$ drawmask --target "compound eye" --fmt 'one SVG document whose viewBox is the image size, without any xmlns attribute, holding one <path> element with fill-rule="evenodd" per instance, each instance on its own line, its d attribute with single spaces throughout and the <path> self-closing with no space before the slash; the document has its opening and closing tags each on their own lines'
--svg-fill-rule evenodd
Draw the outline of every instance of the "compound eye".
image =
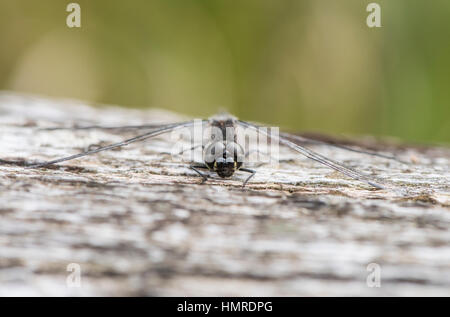
<svg viewBox="0 0 450 317">
<path fill-rule="evenodd" d="M 214 142 L 207 147 L 204 154 L 204 159 L 205 163 L 211 163 L 215 161 L 218 158 L 223 156 L 223 152 L 225 147 L 223 143 L 219 142 Z"/>
<path fill-rule="evenodd" d="M 227 163 L 233 163 L 234 162 L 234 158 L 232 157 L 227 157 L 225 161 Z"/>
<path fill-rule="evenodd" d="M 240 163 L 243 163 L 245 158 L 245 155 L 242 153 L 241 153 L 237 155 L 237 157 L 236 161 Z"/>
<path fill-rule="evenodd" d="M 226 160 L 222 157 L 220 157 L 216 159 L 216 162 L 219 163 L 224 163 L 225 161 Z"/>
<path fill-rule="evenodd" d="M 241 146 L 238 144 L 234 142 L 231 142 L 227 144 L 227 149 L 226 147 L 227 153 L 228 155 L 234 158 L 235 157 L 237 158 L 237 162 L 243 162 L 244 158 L 244 152 Z"/>
</svg>

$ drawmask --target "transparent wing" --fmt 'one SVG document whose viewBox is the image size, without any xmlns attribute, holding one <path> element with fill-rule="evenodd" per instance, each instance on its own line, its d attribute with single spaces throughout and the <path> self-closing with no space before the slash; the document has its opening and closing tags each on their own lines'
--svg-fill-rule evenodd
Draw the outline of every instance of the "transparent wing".
<svg viewBox="0 0 450 317">
<path fill-rule="evenodd" d="M 338 144 L 331 143 L 319 140 L 309 138 L 282 132 L 284 133 L 280 133 L 281 136 L 290 140 L 295 140 L 302 143 L 307 144 L 322 144 L 330 146 L 353 152 L 369 155 L 383 158 L 396 161 L 406 165 L 410 163 L 403 161 L 392 155 L 388 155 L 380 153 L 373 151 L 365 150 L 358 148 L 351 147 Z"/>
<path fill-rule="evenodd" d="M 266 130 L 262 129 L 258 126 L 244 121 L 238 120 L 237 122 L 244 127 L 253 129 L 259 133 L 263 134 L 273 139 L 278 140 L 281 144 L 286 146 L 292 149 L 308 158 L 331 168 L 342 173 L 343 174 L 352 178 L 359 180 L 379 189 L 384 189 L 388 186 L 384 182 L 376 178 L 362 173 L 350 168 L 343 165 L 309 149 L 289 141 L 286 137 L 282 136 L 277 137 L 269 134 Z"/>
<path fill-rule="evenodd" d="M 391 160 L 394 160 L 403 164 L 410 164 L 403 161 L 392 155 L 388 155 L 372 151 L 332 143 L 310 138 L 305 137 L 283 132 L 280 135 L 290 140 L 294 140 L 300 142 L 304 144 L 322 144 L 339 148 L 345 150 L 364 154 L 383 158 Z M 122 131 L 146 129 L 152 130 L 155 129 L 159 129 L 168 125 L 169 124 L 146 124 L 142 125 L 113 126 L 101 126 L 97 125 L 87 126 L 59 127 L 41 128 L 37 130 L 41 131 L 68 130 L 111 130 Z"/>
<path fill-rule="evenodd" d="M 376 152 L 375 151 L 365 150 L 358 148 L 333 143 L 315 139 L 296 135 L 284 132 L 280 132 L 280 136 L 289 140 L 295 140 L 296 142 L 300 142 L 304 145 L 313 144 L 322 144 L 330 146 L 353 152 L 379 157 L 396 161 L 403 164 L 410 165 L 410 163 L 404 161 L 398 158 L 393 155 L 389 155 Z M 259 127 L 262 125 L 258 123 L 245 121 L 246 123 L 255 127 Z"/>
<path fill-rule="evenodd" d="M 37 130 L 43 131 L 64 130 L 89 130 L 93 129 L 106 130 L 128 130 L 149 129 L 158 129 L 169 125 L 171 124 L 146 124 L 142 125 L 138 125 L 116 126 L 101 126 L 97 125 L 87 126 L 83 126 L 63 127 L 59 127 L 41 128 Z"/>
<path fill-rule="evenodd" d="M 198 121 L 195 120 L 190 121 L 166 125 L 157 129 L 134 137 L 120 142 L 88 151 L 65 157 L 42 163 L 34 164 L 26 167 L 29 168 L 36 168 L 43 167 L 54 164 L 62 162 L 79 158 L 85 156 L 112 149 L 117 148 L 136 142 L 140 141 L 162 134 L 170 132 L 174 130 L 194 125 L 194 123 Z M 203 123 L 207 122 L 207 120 L 202 120 Z"/>
</svg>

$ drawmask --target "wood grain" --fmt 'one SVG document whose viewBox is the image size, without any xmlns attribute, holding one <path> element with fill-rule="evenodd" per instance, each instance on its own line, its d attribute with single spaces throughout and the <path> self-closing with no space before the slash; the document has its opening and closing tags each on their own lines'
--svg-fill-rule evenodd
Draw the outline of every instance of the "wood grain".
<svg viewBox="0 0 450 317">
<path fill-rule="evenodd" d="M 200 185 L 200 180 L 185 162 L 176 162 L 169 155 L 172 143 L 166 136 L 42 169 L 26 169 L 23 165 L 77 153 L 91 146 L 119 141 L 137 132 L 62 130 L 48 131 L 41 128 L 81 125 L 124 125 L 159 122 L 175 122 L 187 118 L 160 110 L 132 110 L 111 106 L 91 106 L 79 101 L 47 98 L 3 92 L 0 100 L 0 295 L 92 295 L 269 296 L 330 295 L 359 296 L 450 295 L 450 214 L 449 173 L 450 151 L 447 147 L 419 147 L 375 141 L 370 138 L 352 140 L 358 145 L 370 144 L 369 148 L 394 154 L 408 164 L 319 145 L 311 145 L 312 149 L 347 165 L 390 181 L 405 192 L 377 190 L 299 156 L 286 149 L 280 150 L 280 166 L 265 165 L 255 166 L 258 172 L 245 189 L 240 187 L 247 174 L 239 173 L 230 181 L 215 177 Z M 369 263 L 377 263 L 381 269 L 381 287 L 368 287 L 366 282 Z M 81 266 L 81 287 L 68 287 L 66 282 L 70 262 Z"/>
</svg>

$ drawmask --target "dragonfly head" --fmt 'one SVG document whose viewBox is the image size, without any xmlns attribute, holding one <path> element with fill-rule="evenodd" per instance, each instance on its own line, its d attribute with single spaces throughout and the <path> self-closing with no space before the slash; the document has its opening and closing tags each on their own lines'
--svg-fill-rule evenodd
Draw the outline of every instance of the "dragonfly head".
<svg viewBox="0 0 450 317">
<path fill-rule="evenodd" d="M 234 159 L 233 157 L 229 157 L 225 158 L 224 157 L 220 157 L 218 158 L 217 158 L 214 164 L 214 170 L 220 177 L 225 178 L 231 177 L 233 175 L 237 168 L 237 163 Z"/>
<path fill-rule="evenodd" d="M 207 146 L 205 151 L 204 160 L 208 167 L 218 174 L 221 178 L 228 178 L 232 176 L 236 170 L 238 170 L 242 165 L 244 156 L 242 147 L 240 147 L 237 143 L 233 142 L 222 142 L 214 142 Z"/>
</svg>

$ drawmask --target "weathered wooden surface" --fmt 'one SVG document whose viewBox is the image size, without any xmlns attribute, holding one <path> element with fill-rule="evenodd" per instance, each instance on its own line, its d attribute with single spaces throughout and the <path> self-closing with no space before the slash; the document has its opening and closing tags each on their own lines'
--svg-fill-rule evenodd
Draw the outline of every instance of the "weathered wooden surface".
<svg viewBox="0 0 450 317">
<path fill-rule="evenodd" d="M 93 144 L 116 142 L 132 134 L 100 131 L 41 131 L 42 127 L 100 124 L 104 125 L 178 121 L 180 117 L 166 112 L 129 110 L 113 107 L 92 108 L 80 102 L 48 99 L 4 93 L 0 96 L 0 269 L 0 295 L 258 295 L 450 295 L 450 243 L 449 149 L 386 146 L 369 141 L 370 145 L 393 152 L 410 165 L 321 146 L 313 146 L 316 150 L 363 171 L 376 174 L 408 189 L 408 195 L 373 189 L 283 149 L 279 168 L 262 165 L 246 189 L 240 186 L 245 175 L 238 173 L 233 180 L 212 179 L 201 186 L 195 173 L 179 162 L 173 162 L 170 155 L 159 153 L 170 149 L 171 142 L 164 137 L 64 163 L 60 167 L 36 170 L 19 167 L 21 160 L 42 161 L 78 152 Z M 70 262 L 81 265 L 81 288 L 71 288 L 66 286 L 67 266 Z M 381 288 L 371 288 L 366 285 L 368 263 L 378 263 L 381 268 Z"/>
</svg>

